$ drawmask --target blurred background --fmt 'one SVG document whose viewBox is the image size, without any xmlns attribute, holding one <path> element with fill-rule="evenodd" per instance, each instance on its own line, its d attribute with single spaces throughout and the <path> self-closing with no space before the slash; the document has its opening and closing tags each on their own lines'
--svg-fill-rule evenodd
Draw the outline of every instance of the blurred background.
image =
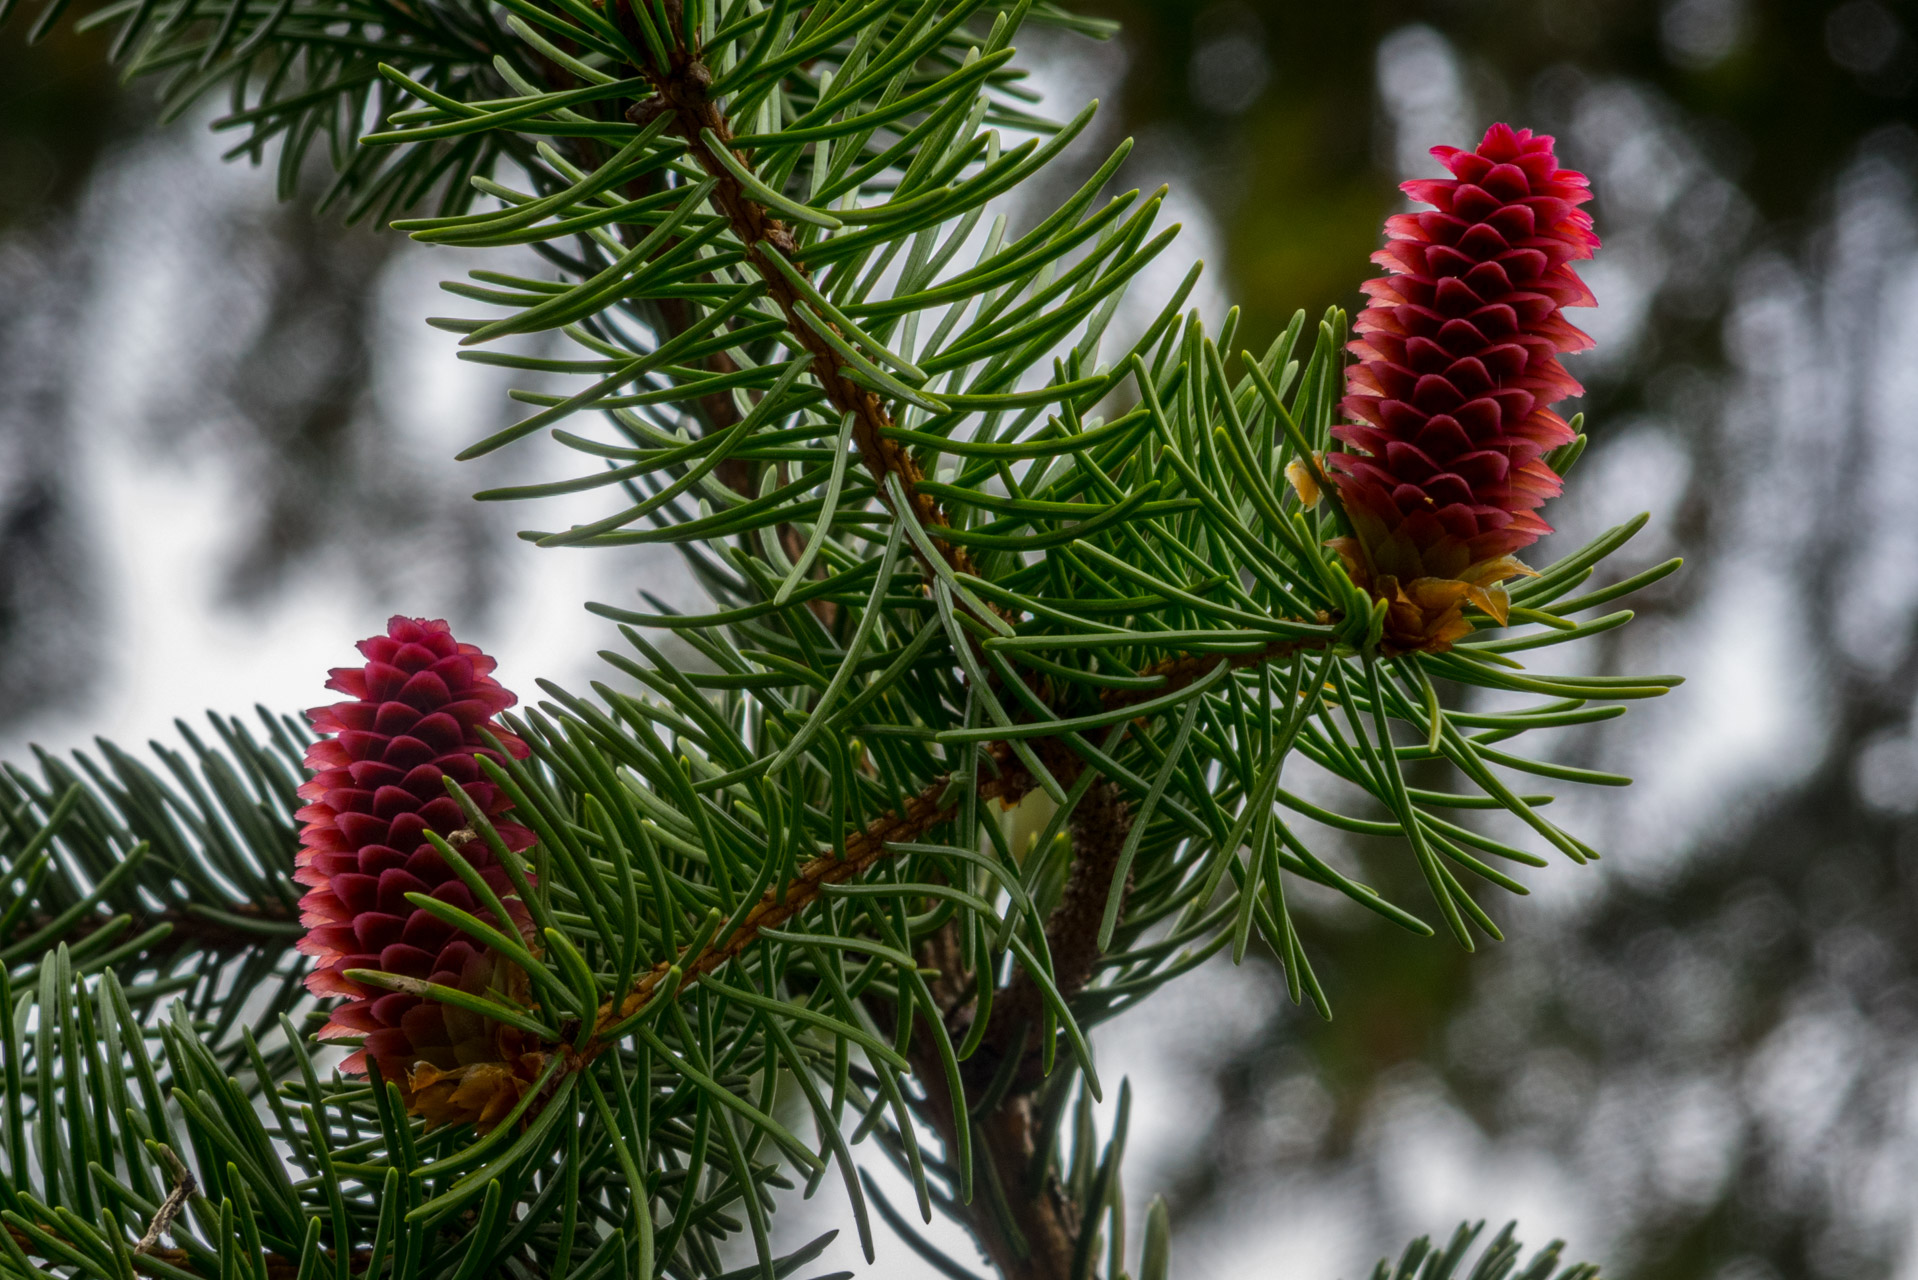
<svg viewBox="0 0 1918 1280">
<path fill-rule="evenodd" d="M 1587 274 L 1601 305 L 1575 317 L 1600 343 L 1574 362 L 1593 438 L 1536 563 L 1641 510 L 1653 513 L 1619 572 L 1683 553 L 1689 567 L 1637 601 L 1639 621 L 1578 662 L 1687 674 L 1677 695 L 1559 743 L 1564 760 L 1637 775 L 1633 789 L 1561 798 L 1562 817 L 1607 852 L 1599 865 L 1537 873 L 1529 902 L 1492 904 L 1511 940 L 1472 957 L 1307 901 L 1307 940 L 1339 1017 L 1329 1025 L 1288 1005 L 1274 965 L 1215 966 L 1103 1036 L 1101 1055 L 1132 1075 L 1140 1098 L 1128 1189 L 1171 1198 L 1181 1277 L 1359 1277 L 1388 1246 L 1468 1217 L 1519 1218 L 1528 1241 L 1559 1233 L 1621 1280 L 1918 1277 L 1918 420 L 1918 3 L 1831 0 L 1100 0 L 1127 32 L 1108 46 L 1041 42 L 1042 82 L 1064 106 L 1104 98 L 1103 145 L 1136 135 L 1127 183 L 1173 183 L 1187 254 L 1208 260 L 1207 310 L 1238 302 L 1256 349 L 1299 307 L 1354 306 L 1400 177 L 1437 172 L 1425 148 L 1471 141 L 1496 118 L 1557 134 L 1565 162 L 1592 174 L 1603 250 Z M 0 754 L 165 734 L 171 716 L 319 701 L 318 676 L 393 609 L 444 616 L 502 655 L 508 684 L 585 683 L 610 636 L 578 603 L 686 589 L 670 555 L 535 552 L 513 540 L 515 514 L 472 503 L 472 490 L 537 471 L 538 449 L 456 469 L 449 455 L 508 414 L 501 381 L 450 358 L 451 339 L 422 326 L 458 261 L 274 202 L 271 175 L 224 163 L 201 118 L 165 125 L 104 66 L 103 41 L 60 33 L 29 51 L 16 22 L 0 46 Z M 1352 848 L 1376 883 L 1420 897 L 1405 860 Z"/>
</svg>

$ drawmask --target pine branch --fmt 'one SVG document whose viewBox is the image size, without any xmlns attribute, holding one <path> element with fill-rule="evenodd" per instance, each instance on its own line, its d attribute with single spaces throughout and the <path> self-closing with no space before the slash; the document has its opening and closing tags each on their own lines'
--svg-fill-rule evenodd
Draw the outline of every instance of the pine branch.
<svg viewBox="0 0 1918 1280">
<path fill-rule="evenodd" d="M 846 839 L 841 850 L 807 863 L 796 877 L 767 892 L 738 926 L 694 955 L 661 962 L 639 979 L 624 1000 L 602 1006 L 595 1024 L 601 1032 L 626 1021 L 649 1004 L 675 972 L 681 985 L 718 970 L 752 946 L 762 929 L 782 927 L 818 899 L 822 886 L 854 880 L 890 853 L 888 846 L 916 841 L 957 818 L 960 806 L 952 795 L 961 780 L 946 774 L 912 798 L 903 814 L 889 810 Z M 1098 953 L 1096 941 L 1119 852 L 1129 831 L 1129 808 L 1122 790 L 1109 780 L 1094 784 L 1074 815 L 1074 862 L 1064 901 L 1054 913 L 1046 930 L 1060 990 L 1070 999 L 1089 981 Z M 1038 788 L 1037 780 L 1017 763 L 1007 742 L 999 739 L 985 749 L 994 766 L 976 783 L 977 798 L 1012 807 Z M 1027 1021 L 1039 1011 L 1039 995 L 1026 971 L 1020 970 L 1000 1008 L 1006 1033 L 1024 1034 Z M 1198 658 L 1170 659 L 1150 674 L 1163 675 L 1166 685 L 1151 694 L 1177 691 L 1218 665 Z M 1062 748 L 1047 745 L 1046 762 L 1056 779 L 1070 786 L 1085 763 Z M 1288 643 L 1230 660 L 1236 666 L 1252 666 L 1295 655 L 1304 646 Z M 1113 708 L 1129 707 L 1150 695 L 1134 690 L 1110 691 L 1104 701 Z M 596 1036 L 581 1056 L 591 1058 L 606 1047 Z M 945 980 L 964 976 L 941 969 Z M 989 1043 L 1004 1044 L 1004 1034 Z"/>
<path fill-rule="evenodd" d="M 155 944 L 163 940 L 171 947 L 238 954 L 263 946 L 290 946 L 304 931 L 295 911 L 280 904 L 237 903 L 217 913 L 194 904 L 110 915 L 92 914 L 59 930 L 56 940 L 74 947 L 107 930 L 131 936 L 162 928 L 167 932 L 154 938 Z M 14 946 L 52 928 L 58 918 L 40 912 L 23 918 L 10 937 L 0 940 L 0 947 Z"/>
<path fill-rule="evenodd" d="M 189 1173 L 182 1184 L 179 1201 L 169 1197 L 142 1238 L 128 1254 L 126 1262 L 132 1273 L 155 1280 L 177 1280 L 182 1273 L 214 1280 L 218 1272 L 208 1272 L 195 1265 L 195 1256 L 187 1249 L 158 1246 L 157 1241 L 196 1189 Z M 304 1273 L 299 1260 L 271 1251 L 262 1251 L 256 1259 L 267 1280 L 298 1280 Z M 10 1222 L 3 1225 L 15 1246 L 28 1256 L 44 1256 L 42 1243 L 25 1229 Z M 33 1222 L 33 1229 L 78 1253 L 75 1243 L 52 1222 Z M 372 1259 L 371 1249 L 361 1249 L 349 1257 L 350 1273 L 362 1274 Z M 332 1260 L 336 1255 L 330 1248 L 320 1255 Z"/>
<path fill-rule="evenodd" d="M 1461 1223 L 1443 1249 L 1434 1246 L 1429 1237 L 1421 1237 L 1407 1244 L 1396 1265 L 1381 1259 L 1371 1280 L 1457 1280 L 1462 1275 L 1469 1275 L 1470 1280 L 1598 1280 L 1599 1267 L 1578 1262 L 1559 1268 L 1564 1241 L 1553 1240 L 1520 1269 L 1523 1245 L 1514 1237 L 1516 1223 L 1509 1223 L 1484 1247 L 1467 1273 L 1466 1258 L 1486 1223 Z"/>
<path fill-rule="evenodd" d="M 782 256 L 789 270 L 808 280 L 811 274 L 787 225 L 747 193 L 735 172 L 749 162 L 747 156 L 733 149 L 734 125 L 707 93 L 713 79 L 707 66 L 684 44 L 683 0 L 665 0 L 673 42 L 668 69 L 645 69 L 657 96 L 629 108 L 626 117 L 638 124 L 670 111 L 675 132 L 686 142 L 689 153 L 716 184 L 712 197 L 784 317 L 790 338 L 813 356 L 812 372 L 837 412 L 854 418 L 854 437 L 862 463 L 875 482 L 882 501 L 892 502 L 885 480 L 896 476 L 913 512 L 952 571 L 971 575 L 978 571 L 966 549 L 940 538 L 938 531 L 951 523 L 938 502 L 919 488 L 925 476 L 906 450 L 886 433 L 895 425 L 880 396 L 851 377 L 852 365 L 835 345 L 800 317 L 801 294 L 790 279 L 767 257 L 768 246 Z M 622 0 L 611 7 L 637 48 L 644 42 L 628 7 L 634 0 Z M 723 162 L 715 148 L 723 148 L 733 163 Z"/>
<path fill-rule="evenodd" d="M 66 761 L 42 752 L 37 775 L 17 766 L 0 771 L 0 963 L 17 975 L 55 944 L 66 943 L 82 970 L 113 963 L 126 975 L 158 963 L 163 970 L 185 952 L 234 960 L 284 955 L 301 934 L 290 873 L 297 840 L 294 823 L 300 729 L 262 711 L 263 743 L 238 718 L 208 717 L 220 743 L 209 746 L 184 724 L 178 726 L 186 751 L 152 743 L 156 769 L 108 742 Z"/>
<path fill-rule="evenodd" d="M 956 780 L 943 776 L 911 799 L 903 813 L 887 812 L 845 840 L 843 850 L 807 863 L 796 878 L 765 894 L 736 928 L 693 955 L 658 964 L 636 982 L 632 991 L 615 1006 L 609 1002 L 599 1010 L 596 1030 L 604 1032 L 631 1018 L 663 993 L 669 999 L 700 976 L 718 971 L 749 948 L 765 929 L 782 927 L 819 899 L 823 886 L 844 883 L 858 877 L 891 852 L 887 846 L 916 840 L 956 818 L 960 806 L 952 797 Z M 1034 787 L 1030 777 L 1010 767 L 979 786 L 980 798 L 1015 803 Z M 609 1046 L 597 1034 L 579 1055 L 588 1061 Z"/>
</svg>

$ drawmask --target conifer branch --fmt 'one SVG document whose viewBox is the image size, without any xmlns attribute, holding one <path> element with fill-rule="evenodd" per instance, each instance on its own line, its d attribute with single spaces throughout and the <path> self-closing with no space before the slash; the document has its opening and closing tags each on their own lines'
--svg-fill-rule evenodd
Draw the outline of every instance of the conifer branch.
<svg viewBox="0 0 1918 1280">
<path fill-rule="evenodd" d="M 1042 1000 L 1031 971 L 1020 967 L 993 1000 L 991 1022 L 980 1052 L 963 1064 L 967 1095 L 974 1099 L 996 1099 L 990 1108 L 973 1114 L 974 1132 L 997 1195 L 980 1195 L 959 1210 L 963 1221 L 1004 1280 L 1070 1280 L 1080 1235 L 1089 1219 L 1045 1163 L 1034 1160 L 1047 1136 L 1042 1130 L 1034 1092 L 1046 1081 L 1039 1030 Z M 1055 988 L 1069 1002 L 1078 996 L 1092 978 L 1099 955 L 1099 928 L 1133 816 L 1120 786 L 1103 779 L 1092 783 L 1075 808 L 1070 826 L 1073 857 L 1064 893 L 1045 925 Z M 918 1113 L 952 1151 L 959 1147 L 954 1105 L 931 1034 L 919 1034 L 912 1047 L 916 1076 L 927 1093 Z M 942 1012 L 949 1023 L 963 1023 L 978 1012 L 950 927 L 933 936 L 921 950 L 922 961 L 942 972 Z"/>
<path fill-rule="evenodd" d="M 154 1280 L 176 1280 L 180 1274 L 205 1275 L 191 1252 L 183 1248 L 146 1246 L 143 1238 L 141 1245 L 130 1250 L 126 1260 L 133 1273 Z M 267 1280 L 297 1280 L 302 1273 L 299 1261 L 266 1249 L 256 1256 Z M 29 1256 L 42 1256 L 41 1245 L 29 1231 L 10 1222 L 4 1226 L 14 1245 Z M 52 1223 L 32 1223 L 34 1229 L 71 1250 L 73 1242 Z M 363 1273 L 371 1260 L 371 1250 L 362 1248 L 349 1256 L 351 1274 Z M 335 1256 L 330 1248 L 321 1255 L 328 1258 Z"/>
<path fill-rule="evenodd" d="M 124 913 L 130 923 L 118 926 L 119 915 L 93 914 L 61 931 L 58 940 L 73 946 L 112 926 L 129 937 L 166 926 L 166 945 L 221 952 L 241 952 L 265 946 L 288 947 L 304 931 L 296 912 L 275 901 L 263 904 L 237 903 L 216 912 L 189 905 L 167 907 L 157 911 Z M 11 937 L 0 941 L 0 945 L 12 945 L 31 938 L 55 923 L 55 917 L 37 913 L 22 920 Z"/>
<path fill-rule="evenodd" d="M 768 890 L 737 928 L 693 954 L 658 964 L 635 983 L 631 992 L 615 1006 L 610 1002 L 600 1008 L 596 1024 L 601 1032 L 627 1020 L 661 994 L 663 984 L 677 971 L 686 983 L 718 970 L 748 949 L 765 929 L 783 927 L 818 899 L 824 886 L 853 880 L 889 854 L 888 846 L 916 840 L 957 817 L 959 806 L 953 795 L 956 778 L 942 776 L 909 800 L 904 813 L 888 811 L 848 837 L 842 850 L 807 862 L 797 877 L 776 889 Z M 978 784 L 979 797 L 1014 805 L 1035 787 L 1032 778 L 1012 764 L 1006 764 L 998 773 Z M 580 1056 L 590 1058 L 608 1046 L 597 1037 Z M 669 998 L 679 992 L 677 986 L 666 993 Z"/>
<path fill-rule="evenodd" d="M 627 117 L 638 124 L 670 111 L 675 121 L 672 128 L 716 185 L 711 200 L 728 220 L 748 259 L 786 320 L 789 338 L 813 356 L 813 373 L 837 412 L 855 417 L 853 439 L 883 502 L 891 502 L 885 479 L 896 475 L 915 516 L 952 572 L 970 574 L 978 572 L 967 550 L 938 536 L 951 521 L 937 500 L 919 489 L 925 475 L 906 450 L 886 433 L 895 425 L 880 396 L 851 377 L 851 362 L 799 315 L 799 290 L 765 254 L 768 245 L 781 254 L 791 270 L 803 277 L 811 276 L 789 227 L 747 192 L 735 173 L 748 159 L 732 147 L 733 123 L 706 92 L 713 81 L 709 69 L 683 41 L 682 0 L 666 0 L 673 38 L 669 69 L 645 68 L 657 95 L 628 109 Z M 610 5 L 637 48 L 641 46 L 639 31 L 627 6 L 632 0 Z M 715 153 L 714 139 L 735 163 L 728 165 Z M 1007 618 L 1017 616 L 994 605 Z"/>
<path fill-rule="evenodd" d="M 718 970 L 749 948 L 763 929 L 783 927 L 818 899 L 824 885 L 847 882 L 864 873 L 888 854 L 888 845 L 913 842 L 955 819 L 960 808 L 952 794 L 958 779 L 946 774 L 909 800 L 904 813 L 887 811 L 847 838 L 842 849 L 808 862 L 794 879 L 767 891 L 738 927 L 692 955 L 661 962 L 637 980 L 624 1000 L 603 1004 L 595 1021 L 599 1033 L 615 1027 L 646 1007 L 676 971 L 681 985 Z M 1064 899 L 1048 921 L 1047 931 L 1058 988 L 1069 999 L 1085 986 L 1099 956 L 1096 939 L 1119 853 L 1130 829 L 1130 811 L 1122 789 L 1109 779 L 1095 783 L 1075 811 L 1072 827 L 1075 856 Z M 999 739 L 986 748 L 993 767 L 977 783 L 978 798 L 1012 807 L 1038 788 L 1037 781 L 1014 759 L 1008 742 Z M 1187 686 L 1217 666 L 1217 661 L 1193 656 L 1171 659 L 1141 674 L 1162 675 L 1166 684 L 1153 690 L 1107 690 L 1104 703 L 1116 709 Z M 1015 976 L 995 1021 L 995 1042 L 1002 1047 L 1009 1033 L 1024 1036 L 1029 1022 L 1039 1011 L 1039 993 L 1024 969 Z M 1048 742 L 1042 761 L 1066 786 L 1074 782 L 1085 763 L 1068 750 Z M 1229 660 L 1239 668 L 1286 659 L 1313 645 L 1287 641 Z M 607 1047 L 597 1034 L 580 1056 L 588 1060 Z M 964 977 L 960 970 L 941 970 L 949 980 Z"/>
</svg>

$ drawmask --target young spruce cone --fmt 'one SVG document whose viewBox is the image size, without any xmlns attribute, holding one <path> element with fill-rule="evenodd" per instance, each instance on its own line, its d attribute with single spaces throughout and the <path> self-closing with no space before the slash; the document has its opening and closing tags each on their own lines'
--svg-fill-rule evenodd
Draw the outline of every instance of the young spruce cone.
<svg viewBox="0 0 1918 1280">
<path fill-rule="evenodd" d="M 1535 511 L 1562 486 L 1545 455 L 1575 439 L 1571 427 L 1548 406 L 1583 391 L 1557 358 L 1593 344 L 1562 315 L 1562 307 L 1595 304 L 1572 265 L 1598 248 L 1590 215 L 1577 207 L 1591 198 L 1586 175 L 1557 166 L 1552 138 L 1496 123 L 1473 153 L 1441 146 L 1432 150 L 1454 178 L 1407 181 L 1401 189 L 1434 210 L 1392 216 L 1385 224 L 1389 242 L 1373 259 L 1391 274 L 1365 284 L 1371 301 L 1357 319 L 1343 407 L 1352 421 L 1333 430 L 1348 449 L 1327 458 L 1357 537 L 1336 543 L 1359 584 L 1391 604 L 1384 642 L 1389 651 L 1442 651 L 1472 628 L 1461 617 L 1466 602 L 1504 621 L 1504 579 L 1529 572 L 1512 554 L 1551 530 Z"/>
<path fill-rule="evenodd" d="M 479 757 L 501 758 L 480 736 L 487 731 L 515 758 L 526 758 L 527 745 L 492 720 L 517 700 L 490 675 L 496 661 L 452 637 L 446 623 L 395 616 L 384 634 L 359 643 L 365 666 L 333 669 L 328 685 L 348 699 L 307 713 L 321 737 L 305 757 L 312 776 L 297 793 L 309 803 L 296 815 L 304 824 L 295 880 L 309 887 L 300 904 L 307 932 L 298 948 L 318 962 L 306 983 L 316 995 L 346 997 L 319 1033 L 322 1038 L 364 1037 L 362 1048 L 342 1068 L 360 1074 L 368 1057 L 408 1094 L 409 1109 L 437 1121 L 491 1123 L 517 1099 L 527 1070 L 516 1034 L 472 1012 L 412 994 L 367 987 L 347 976 L 352 969 L 377 971 L 524 1004 L 526 979 L 517 966 L 406 899 L 408 893 L 427 894 L 508 931 L 531 937 L 530 919 L 489 846 L 474 835 L 442 779 L 454 778 L 511 851 L 524 851 L 535 842 L 529 829 L 500 819 L 512 803 L 479 769 Z M 506 906 L 511 921 L 496 921 L 424 836 L 430 831 L 451 843 Z"/>
</svg>

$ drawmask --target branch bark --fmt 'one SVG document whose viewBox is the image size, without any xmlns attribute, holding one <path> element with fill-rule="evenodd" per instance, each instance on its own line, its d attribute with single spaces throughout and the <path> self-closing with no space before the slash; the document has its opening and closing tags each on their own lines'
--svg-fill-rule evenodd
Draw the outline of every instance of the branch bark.
<svg viewBox="0 0 1918 1280">
<path fill-rule="evenodd" d="M 994 1000 L 986 1040 L 961 1069 L 969 1100 L 987 1097 L 1004 1070 L 1013 1072 L 1011 1083 L 994 1106 L 975 1120 L 974 1164 L 985 1185 L 976 1187 L 973 1203 L 962 1207 L 963 1221 L 1004 1280 L 1071 1280 L 1074 1252 L 1088 1215 L 1059 1182 L 1039 1145 L 1048 1138 L 1036 1113 L 1045 1055 L 1039 1036 L 1042 1006 L 1038 987 L 1026 970 L 1020 968 Z M 1046 926 L 1055 984 L 1068 1002 L 1088 985 L 1099 957 L 1098 932 L 1132 820 L 1131 807 L 1119 785 L 1103 778 L 1089 786 L 1069 824 L 1073 854 L 1066 887 Z M 915 1034 L 909 1054 L 926 1095 L 918 1109 L 920 1118 L 939 1133 L 948 1154 L 957 1149 L 953 1103 L 930 1029 Z M 939 989 L 952 994 L 944 1012 L 949 1022 L 969 1020 L 972 984 L 961 968 L 956 940 L 949 929 L 927 944 L 921 958 L 943 974 Z"/>
</svg>

